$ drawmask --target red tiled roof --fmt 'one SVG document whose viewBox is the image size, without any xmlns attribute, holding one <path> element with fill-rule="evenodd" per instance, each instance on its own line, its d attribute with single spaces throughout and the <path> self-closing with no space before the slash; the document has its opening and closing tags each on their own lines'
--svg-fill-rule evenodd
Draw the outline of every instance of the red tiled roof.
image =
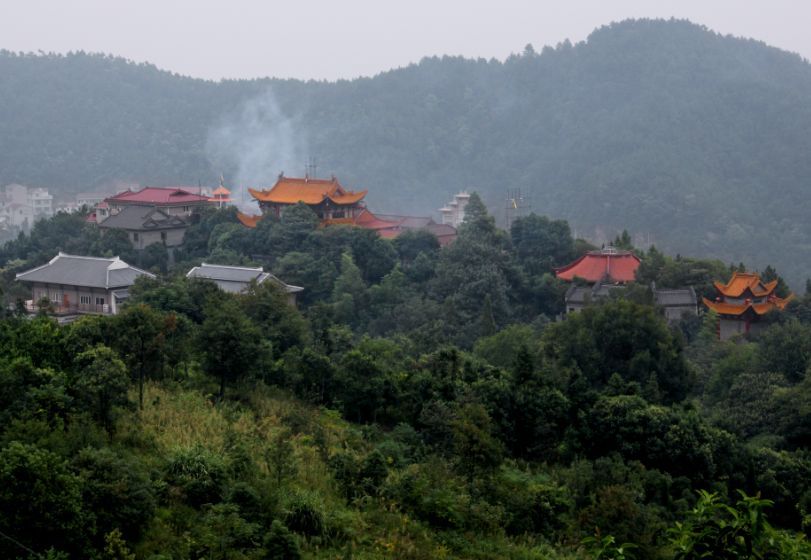
<svg viewBox="0 0 811 560">
<path fill-rule="evenodd" d="M 211 202 L 209 198 L 204 196 L 193 194 L 182 188 L 172 187 L 146 187 L 138 191 L 127 190 L 107 199 L 107 201 L 117 203 L 130 203 L 134 204 L 143 203 L 158 205 L 168 205 Z"/>
<path fill-rule="evenodd" d="M 281 176 L 272 188 L 260 190 L 248 188 L 249 193 L 258 201 L 285 204 L 294 204 L 301 202 L 310 205 L 321 204 L 326 198 L 339 205 L 346 205 L 358 203 L 363 199 L 367 191 L 352 192 L 345 190 L 335 178 L 327 180 L 323 179 L 295 178 Z"/>
<path fill-rule="evenodd" d="M 555 269 L 556 276 L 563 280 L 571 281 L 576 277 L 594 283 L 606 280 L 614 282 L 631 282 L 635 280 L 635 274 L 641 262 L 639 258 L 629 251 L 618 251 L 610 249 L 591 251 L 587 253 L 568 265 Z"/>
</svg>

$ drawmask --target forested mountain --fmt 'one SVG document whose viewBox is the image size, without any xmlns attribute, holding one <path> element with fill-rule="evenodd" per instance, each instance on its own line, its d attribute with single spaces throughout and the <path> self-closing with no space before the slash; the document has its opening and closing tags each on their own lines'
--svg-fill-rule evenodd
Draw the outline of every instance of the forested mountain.
<svg viewBox="0 0 811 560">
<path fill-rule="evenodd" d="M 721 36 L 689 22 L 637 20 L 601 27 L 580 44 L 564 43 L 537 53 L 531 48 L 503 62 L 436 57 L 370 78 L 332 83 L 272 79 L 213 83 L 174 75 L 149 66 L 98 55 L 0 55 L 0 183 L 19 182 L 76 192 L 122 180 L 151 184 L 214 183 L 221 172 L 229 183 L 271 183 L 280 170 L 300 175 L 308 157 L 317 157 L 320 175 L 334 173 L 352 188 L 370 188 L 369 205 L 382 211 L 430 212 L 461 187 L 478 190 L 498 216 L 507 188 L 520 188 L 531 196 L 533 210 L 568 220 L 579 234 L 599 241 L 626 227 L 670 251 L 746 262 L 761 268 L 773 263 L 795 286 L 809 274 L 803 263 L 811 262 L 811 201 L 807 186 L 811 173 L 811 66 L 801 58 L 754 41 Z"/>
</svg>

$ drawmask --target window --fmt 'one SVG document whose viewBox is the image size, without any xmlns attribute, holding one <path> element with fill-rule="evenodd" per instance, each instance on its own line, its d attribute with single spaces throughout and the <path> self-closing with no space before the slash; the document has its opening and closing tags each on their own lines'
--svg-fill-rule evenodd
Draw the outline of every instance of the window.
<svg viewBox="0 0 811 560">
<path fill-rule="evenodd" d="M 95 298 L 96 305 L 104 305 L 105 303 L 105 298 L 101 297 L 96 297 L 96 300 Z"/>
<path fill-rule="evenodd" d="M 80 304 L 87 305 L 91 304 L 91 297 L 87 295 L 81 295 L 80 298 Z"/>
<path fill-rule="evenodd" d="M 133 239 L 135 242 L 139 241 L 139 234 L 136 232 L 134 232 L 133 235 Z"/>
<path fill-rule="evenodd" d="M 161 231 L 161 241 L 165 243 L 167 239 L 167 234 L 164 230 L 162 233 Z"/>
</svg>

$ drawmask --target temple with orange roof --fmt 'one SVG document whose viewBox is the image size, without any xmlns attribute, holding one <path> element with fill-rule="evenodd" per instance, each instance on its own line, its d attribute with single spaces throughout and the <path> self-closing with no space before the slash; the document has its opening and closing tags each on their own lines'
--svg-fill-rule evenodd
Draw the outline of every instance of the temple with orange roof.
<svg viewBox="0 0 811 560">
<path fill-rule="evenodd" d="M 355 192 L 346 190 L 334 176 L 330 179 L 297 178 L 285 177 L 282 173 L 274 186 L 269 189 L 258 190 L 249 188 L 248 191 L 258 203 L 262 212 L 258 215 L 250 215 L 238 211 L 237 218 L 245 227 L 254 228 L 266 215 L 280 217 L 287 207 L 300 203 L 308 205 L 320 219 L 322 226 L 337 225 L 348 225 L 376 231 L 381 237 L 391 239 L 408 230 L 424 230 L 434 234 L 442 246 L 452 242 L 456 236 L 456 229 L 450 225 L 438 224 L 430 217 L 421 217 L 375 214 L 365 207 L 363 200 L 368 191 L 364 190 Z"/>
<path fill-rule="evenodd" d="M 718 336 L 720 340 L 727 340 L 736 335 L 755 334 L 765 326 L 760 320 L 763 316 L 772 311 L 784 309 L 789 301 L 793 298 L 793 293 L 784 299 L 779 297 L 774 293 L 779 281 L 764 282 L 757 273 L 735 272 L 726 284 L 716 281 L 714 285 L 718 294 L 714 300 L 703 298 L 704 304 L 711 310 L 717 313 L 719 317 L 718 326 Z"/>
<path fill-rule="evenodd" d="M 274 185 L 269 189 L 258 190 L 249 188 L 249 193 L 258 202 L 263 215 L 273 215 L 280 217 L 285 208 L 299 203 L 303 203 L 311 207 L 321 220 L 345 219 L 358 217 L 365 208 L 362 201 L 368 191 L 351 192 L 345 189 L 334 176 L 329 179 L 299 178 L 285 177 L 282 173 Z"/>
</svg>

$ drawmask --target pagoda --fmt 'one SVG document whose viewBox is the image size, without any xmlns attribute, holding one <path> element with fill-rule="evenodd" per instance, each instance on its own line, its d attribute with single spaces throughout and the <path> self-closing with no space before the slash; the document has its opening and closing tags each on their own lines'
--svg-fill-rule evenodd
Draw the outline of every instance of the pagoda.
<svg viewBox="0 0 811 560">
<path fill-rule="evenodd" d="M 710 309 L 717 313 L 719 317 L 718 328 L 718 339 L 727 340 L 734 336 L 744 334 L 755 334 L 765 326 L 759 320 L 766 314 L 775 310 L 783 310 L 793 297 L 793 293 L 784 299 L 779 297 L 774 293 L 779 281 L 763 282 L 758 274 L 741 272 L 736 271 L 727 283 L 714 282 L 717 294 L 714 300 L 703 298 L 704 304 Z"/>
<path fill-rule="evenodd" d="M 276 183 L 269 189 L 258 190 L 249 188 L 249 193 L 258 203 L 263 215 L 273 215 L 280 218 L 285 208 L 299 203 L 303 203 L 309 206 L 321 220 L 351 219 L 360 215 L 365 208 L 362 201 L 368 191 L 351 192 L 345 189 L 334 176 L 329 179 L 299 178 L 286 177 L 281 173 Z"/>
<path fill-rule="evenodd" d="M 232 203 L 233 201 L 231 197 L 231 191 L 226 188 L 221 184 L 218 188 L 213 191 L 212 196 L 210 200 L 217 204 L 218 208 L 221 208 Z"/>
</svg>

